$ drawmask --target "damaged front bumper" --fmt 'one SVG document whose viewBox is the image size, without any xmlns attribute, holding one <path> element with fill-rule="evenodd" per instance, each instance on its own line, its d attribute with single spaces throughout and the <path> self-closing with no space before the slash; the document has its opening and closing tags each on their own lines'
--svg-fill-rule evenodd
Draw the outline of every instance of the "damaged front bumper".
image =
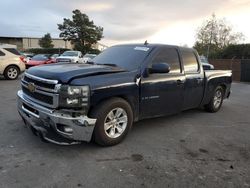
<svg viewBox="0 0 250 188">
<path fill-rule="evenodd" d="M 18 98 L 18 111 L 25 123 L 25 124 L 29 126 L 34 133 L 38 135 L 45 140 L 56 144 L 65 145 L 75 144 L 80 142 L 85 141 L 89 142 L 91 140 L 95 125 L 96 119 L 89 118 L 85 116 L 72 117 L 71 115 L 64 112 L 46 108 L 33 102 L 26 97 L 24 93 L 20 90 L 17 94 Z"/>
</svg>

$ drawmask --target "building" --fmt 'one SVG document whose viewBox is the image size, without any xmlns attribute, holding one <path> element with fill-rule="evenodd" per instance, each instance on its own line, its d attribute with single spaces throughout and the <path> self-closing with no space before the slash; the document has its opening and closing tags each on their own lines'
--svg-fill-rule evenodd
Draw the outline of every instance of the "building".
<svg viewBox="0 0 250 188">
<path fill-rule="evenodd" d="M 92 44 L 92 48 L 97 49 L 101 51 L 102 51 L 108 48 L 109 47 L 105 45 L 98 42 L 99 43 L 97 43 L 93 45 Z"/>
<path fill-rule="evenodd" d="M 41 48 L 39 45 L 39 40 L 42 38 L 28 37 L 12 37 L 0 36 L 0 43 L 4 43 L 9 44 L 16 45 L 18 50 L 24 50 L 32 48 Z M 73 49 L 73 46 L 70 41 L 66 41 L 60 38 L 52 38 L 52 42 L 54 46 L 54 48 L 60 48 Z M 100 43 L 96 43 L 98 44 L 93 45 L 93 48 L 102 51 L 108 47 Z"/>
<path fill-rule="evenodd" d="M 0 43 L 0 48 L 12 48 L 16 49 L 18 47 L 15 45 L 10 44 Z"/>
<path fill-rule="evenodd" d="M 30 37 L 4 37 L 0 36 L 0 43 L 12 44 L 17 46 L 17 49 L 22 50 L 28 49 L 31 48 L 42 48 L 39 46 L 39 42 L 40 38 Z M 64 41 L 63 39 L 57 38 L 53 38 L 52 41 L 54 48 L 63 48 L 72 49 L 72 45 L 71 45 L 70 41 Z"/>
</svg>

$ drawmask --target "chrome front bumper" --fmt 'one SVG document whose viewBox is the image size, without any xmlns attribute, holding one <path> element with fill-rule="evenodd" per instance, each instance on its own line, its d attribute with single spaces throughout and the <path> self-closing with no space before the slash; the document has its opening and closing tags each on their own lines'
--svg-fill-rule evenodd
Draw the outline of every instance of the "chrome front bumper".
<svg viewBox="0 0 250 188">
<path fill-rule="evenodd" d="M 83 141 L 89 142 L 91 140 L 95 125 L 97 119 L 92 119 L 85 116 L 73 117 L 65 113 L 56 110 L 52 110 L 44 107 L 33 102 L 25 96 L 25 94 L 21 90 L 17 92 L 18 100 L 18 110 L 25 123 L 36 133 L 44 139 L 50 142 L 62 145 L 66 145 L 73 144 Z M 58 127 L 62 127 L 63 125 L 72 130 L 69 134 Z"/>
</svg>

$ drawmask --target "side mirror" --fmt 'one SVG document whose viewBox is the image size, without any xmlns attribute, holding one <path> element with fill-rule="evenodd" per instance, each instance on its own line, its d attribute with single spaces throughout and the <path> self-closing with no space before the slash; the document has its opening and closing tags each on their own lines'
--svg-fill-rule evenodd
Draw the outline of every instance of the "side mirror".
<svg viewBox="0 0 250 188">
<path fill-rule="evenodd" d="M 152 67 L 151 69 L 150 67 L 150 73 L 169 73 L 170 72 L 170 68 L 169 64 L 165 63 L 155 63 L 157 64 L 153 64 Z"/>
</svg>

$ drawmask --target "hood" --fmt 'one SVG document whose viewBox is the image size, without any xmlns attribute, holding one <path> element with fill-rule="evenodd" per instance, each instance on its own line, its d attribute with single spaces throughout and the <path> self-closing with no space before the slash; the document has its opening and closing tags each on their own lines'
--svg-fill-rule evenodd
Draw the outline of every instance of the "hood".
<svg viewBox="0 0 250 188">
<path fill-rule="evenodd" d="M 57 57 L 57 59 L 74 59 L 79 57 L 76 56 L 61 56 Z"/>
<path fill-rule="evenodd" d="M 54 80 L 57 80 L 62 83 L 68 83 L 72 80 L 76 78 L 81 78 L 98 75 L 116 73 L 121 72 L 125 72 L 125 70 L 118 67 L 114 67 L 102 65 L 91 65 L 87 64 L 71 63 L 63 64 L 59 63 L 57 64 L 40 66 L 36 67 L 33 67 L 27 70 L 27 73 L 34 75 L 38 77 Z"/>
<path fill-rule="evenodd" d="M 25 64 L 32 65 L 37 65 L 44 64 L 48 61 L 40 61 L 34 60 L 30 60 Z"/>
</svg>

